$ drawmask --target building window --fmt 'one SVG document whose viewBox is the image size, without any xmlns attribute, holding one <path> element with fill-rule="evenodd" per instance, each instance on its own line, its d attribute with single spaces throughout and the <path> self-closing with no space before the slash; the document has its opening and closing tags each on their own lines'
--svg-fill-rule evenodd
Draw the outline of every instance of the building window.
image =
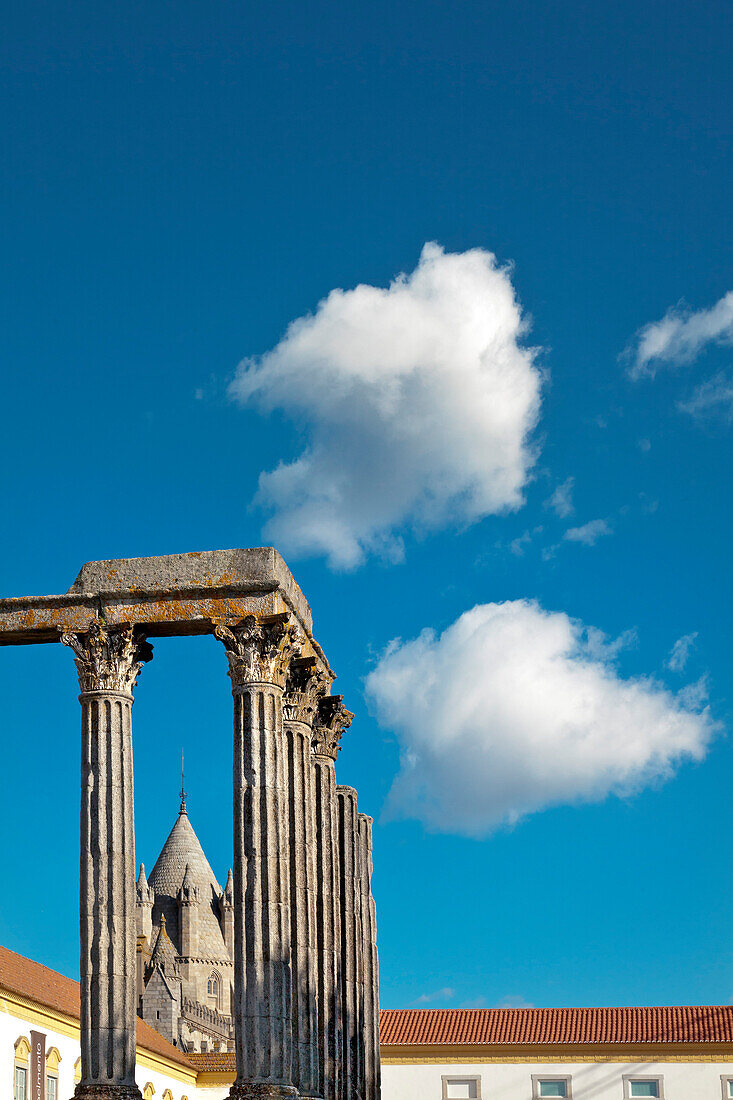
<svg viewBox="0 0 733 1100">
<path fill-rule="evenodd" d="M 57 1047 L 53 1046 L 46 1052 L 46 1089 L 45 1100 L 58 1100 L 58 1088 L 59 1066 L 61 1060 L 61 1056 Z"/>
<path fill-rule="evenodd" d="M 572 1100 L 571 1077 L 566 1075 L 542 1074 L 544 1075 L 532 1075 L 533 1092 L 532 1092 L 533 1100 L 542 1100 L 542 1098 L 564 1098 L 564 1100 Z"/>
<path fill-rule="evenodd" d="M 28 1100 L 30 1044 L 26 1036 L 20 1036 L 14 1044 L 14 1055 L 13 1100 Z"/>
<path fill-rule="evenodd" d="M 209 976 L 207 987 L 207 992 L 210 997 L 218 998 L 218 991 L 219 987 L 218 983 L 218 979 L 216 975 Z"/>
<path fill-rule="evenodd" d="M 664 1100 L 663 1083 L 663 1078 L 658 1076 L 624 1075 L 624 1100 L 647 1100 L 652 1097 L 656 1100 Z"/>
<path fill-rule="evenodd" d="M 721 1075 L 722 1095 L 722 1100 L 733 1100 L 733 1076 L 725 1075 Z"/>
<path fill-rule="evenodd" d="M 442 1100 L 481 1100 L 481 1076 L 442 1076 Z"/>
<path fill-rule="evenodd" d="M 15 1065 L 14 1092 L 14 1100 L 28 1100 L 27 1095 L 27 1086 L 28 1070 L 24 1067 Z"/>
</svg>

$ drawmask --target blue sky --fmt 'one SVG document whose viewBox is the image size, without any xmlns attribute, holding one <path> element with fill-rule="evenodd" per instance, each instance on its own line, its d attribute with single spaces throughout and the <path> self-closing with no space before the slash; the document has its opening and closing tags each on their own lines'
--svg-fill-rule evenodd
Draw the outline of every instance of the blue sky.
<svg viewBox="0 0 733 1100">
<path fill-rule="evenodd" d="M 724 295 L 731 290 L 730 13 L 725 4 L 373 3 L 368 5 L 38 4 L 8 11 L 2 50 L 1 270 L 4 411 L 0 447 L 4 508 L 0 588 L 6 596 L 65 591 L 85 560 L 262 544 L 268 521 L 297 544 L 298 525 L 267 491 L 253 504 L 260 475 L 322 447 L 315 490 L 334 494 L 351 533 L 377 508 L 350 568 L 331 551 L 285 554 L 314 611 L 315 628 L 355 718 L 337 768 L 377 820 L 374 851 L 383 1005 L 726 1003 L 733 995 L 730 740 L 731 347 Z M 75 676 L 68 651 L 53 646 L 2 651 L 3 733 L 0 942 L 70 974 L 77 974 L 78 716 Z M 231 706 L 223 652 L 212 639 L 160 640 L 140 679 L 134 713 L 138 859 L 151 866 L 176 816 L 181 746 L 185 748 L 191 819 L 221 880 L 231 860 Z M 394 343 L 416 386 L 416 432 L 408 449 L 373 379 L 345 391 L 346 424 L 318 417 L 351 368 L 341 316 L 324 345 L 321 302 L 334 288 L 387 287 L 402 272 L 411 294 L 424 244 L 434 240 L 450 259 L 476 249 L 478 276 L 456 269 L 389 328 L 379 294 L 353 329 L 375 379 Z M 447 390 L 466 316 L 483 318 L 490 339 L 502 292 L 516 295 L 526 331 L 507 320 L 496 339 L 525 398 L 507 419 L 515 495 L 498 492 L 491 425 L 468 431 L 473 385 L 488 386 L 488 410 L 503 407 L 469 347 L 459 383 Z M 505 647 L 485 612 L 469 666 L 453 643 L 466 612 L 502 603 L 516 631 Z M 311 373 L 308 349 L 281 342 L 290 322 L 307 315 L 329 370 Z M 390 796 L 403 754 L 423 755 L 419 795 Z M 577 729 L 576 690 L 590 709 L 592 735 L 578 772 L 568 730 Z M 259 399 L 238 404 L 229 388 L 242 359 L 262 382 Z M 461 712 L 460 738 L 446 750 L 442 684 Z M 667 317 L 654 358 L 644 359 L 637 333 Z M 389 694 L 398 672 L 415 700 L 414 713 Z M 687 660 L 668 661 L 677 641 L 693 634 Z M 347 294 L 333 308 L 362 306 Z"/>
</svg>

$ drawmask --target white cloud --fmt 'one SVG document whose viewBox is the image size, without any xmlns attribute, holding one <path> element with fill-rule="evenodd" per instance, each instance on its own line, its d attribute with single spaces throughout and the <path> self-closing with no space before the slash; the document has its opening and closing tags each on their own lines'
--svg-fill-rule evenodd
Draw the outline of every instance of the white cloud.
<svg viewBox="0 0 733 1100">
<path fill-rule="evenodd" d="M 565 541 L 578 542 L 584 545 L 592 546 L 602 537 L 612 533 L 612 528 L 606 519 L 597 519 L 588 522 L 581 526 L 570 528 L 564 532 L 563 538 Z"/>
<path fill-rule="evenodd" d="M 721 372 L 703 383 L 696 388 L 689 399 L 678 403 L 678 409 L 697 417 L 702 417 L 708 415 L 721 415 L 725 420 L 733 421 L 733 375 L 727 375 Z"/>
<path fill-rule="evenodd" d="M 572 499 L 572 493 L 575 479 L 571 476 L 557 486 L 545 503 L 546 507 L 551 507 L 560 518 L 565 518 L 571 514 L 574 510 Z"/>
<path fill-rule="evenodd" d="M 367 694 L 381 725 L 395 733 L 401 746 L 400 769 L 388 797 L 388 815 L 417 818 L 432 830 L 479 836 L 550 806 L 603 799 L 610 793 L 627 795 L 651 783 L 669 778 L 684 759 L 701 759 L 717 727 L 699 695 L 675 694 L 650 678 L 621 678 L 613 661 L 617 646 L 604 643 L 602 634 L 559 612 L 547 612 L 535 601 L 520 600 L 474 606 L 439 635 L 428 629 L 409 642 L 393 641 L 366 680 Z"/>
<path fill-rule="evenodd" d="M 273 512 L 264 532 L 288 555 L 326 555 L 333 568 L 353 568 L 370 552 L 392 557 L 401 556 L 400 532 L 408 527 L 419 531 L 473 522 L 487 515 L 520 508 L 534 453 L 529 438 L 539 415 L 541 378 L 533 350 L 520 344 L 527 330 L 507 267 L 500 267 L 492 253 L 479 249 L 448 255 L 436 244 L 426 244 L 415 272 L 397 277 L 387 289 L 363 284 L 350 291 L 333 290 L 313 314 L 292 322 L 281 342 L 261 357 L 241 363 L 229 394 L 243 404 L 254 404 L 264 410 L 281 409 L 308 432 L 307 445 L 297 459 L 261 474 L 257 501 Z"/>
<path fill-rule="evenodd" d="M 679 365 L 694 360 L 707 344 L 733 342 L 733 291 L 730 291 L 711 308 L 692 311 L 683 305 L 669 310 L 661 320 L 645 325 L 636 335 L 632 344 L 625 352 L 625 356 L 630 362 L 629 372 L 632 377 L 653 376 L 659 368 L 665 365 Z"/>
<path fill-rule="evenodd" d="M 517 1009 L 534 1008 L 534 1004 L 527 1002 L 525 998 L 521 995 L 509 995 L 504 998 L 494 1006 L 498 1009 L 507 1008 Z"/>
<path fill-rule="evenodd" d="M 508 547 L 512 554 L 519 557 L 523 556 L 526 548 L 530 545 L 535 537 L 543 532 L 543 528 L 541 525 L 531 529 L 527 529 L 519 536 L 509 542 Z"/>
<path fill-rule="evenodd" d="M 445 1001 L 453 998 L 455 994 L 455 990 L 449 987 L 445 987 L 430 993 L 423 993 L 412 1002 L 413 1006 L 433 1003 L 437 1001 Z"/>
<path fill-rule="evenodd" d="M 697 631 L 680 637 L 674 644 L 666 663 L 668 668 L 674 671 L 682 671 L 686 665 L 689 655 L 697 637 Z"/>
</svg>

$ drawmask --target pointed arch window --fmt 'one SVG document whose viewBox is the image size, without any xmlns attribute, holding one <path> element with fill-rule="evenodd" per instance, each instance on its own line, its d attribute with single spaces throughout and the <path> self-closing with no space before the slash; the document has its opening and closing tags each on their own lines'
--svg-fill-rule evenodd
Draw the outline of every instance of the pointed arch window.
<svg viewBox="0 0 733 1100">
<path fill-rule="evenodd" d="M 210 1004 L 218 1008 L 221 990 L 221 980 L 218 972 L 212 972 L 207 979 L 207 999 Z"/>
</svg>

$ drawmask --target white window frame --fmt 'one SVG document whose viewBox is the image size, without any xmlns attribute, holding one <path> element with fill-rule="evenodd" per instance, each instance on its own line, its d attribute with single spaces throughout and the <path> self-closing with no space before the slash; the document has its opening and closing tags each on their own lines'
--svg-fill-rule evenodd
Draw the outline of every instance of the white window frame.
<svg viewBox="0 0 733 1100">
<path fill-rule="evenodd" d="M 733 1084 L 733 1075 L 729 1074 L 721 1074 L 721 1084 L 722 1100 L 730 1100 L 733 1095 L 733 1088 L 731 1088 L 731 1084 Z"/>
<path fill-rule="evenodd" d="M 458 1083 L 469 1082 L 475 1083 L 476 1087 L 476 1100 L 481 1100 L 482 1095 L 481 1090 L 481 1076 L 474 1074 L 467 1075 L 455 1074 L 449 1074 L 441 1076 L 442 1086 L 442 1100 L 450 1100 L 448 1093 L 448 1085 L 454 1082 Z"/>
<path fill-rule="evenodd" d="M 663 1075 L 656 1073 L 635 1073 L 623 1075 L 624 1096 L 624 1100 L 638 1100 L 632 1095 L 631 1088 L 631 1084 L 635 1082 L 644 1082 L 655 1081 L 658 1085 L 658 1089 L 657 1100 L 664 1100 L 664 1079 Z"/>
<path fill-rule="evenodd" d="M 49 1092 L 48 1085 L 50 1081 L 54 1081 L 56 1088 L 55 1087 L 56 1095 L 55 1100 L 59 1100 L 59 1078 L 57 1074 L 52 1072 L 46 1072 L 46 1090 L 45 1092 L 46 1100 L 49 1100 Z"/>
<path fill-rule="evenodd" d="M 20 1072 L 25 1074 L 25 1087 L 24 1091 L 25 1095 L 25 1100 L 28 1100 L 29 1076 L 29 1072 L 28 1067 L 20 1065 L 16 1062 L 14 1062 L 13 1073 L 13 1094 L 14 1100 L 18 1100 L 17 1079 L 19 1071 Z"/>
<path fill-rule="evenodd" d="M 565 1100 L 572 1100 L 572 1076 L 568 1074 L 562 1074 L 543 1073 L 539 1074 L 532 1074 L 532 1094 L 533 1100 L 542 1100 L 540 1090 L 540 1083 L 546 1081 L 562 1081 L 566 1083 L 566 1091 Z"/>
</svg>

